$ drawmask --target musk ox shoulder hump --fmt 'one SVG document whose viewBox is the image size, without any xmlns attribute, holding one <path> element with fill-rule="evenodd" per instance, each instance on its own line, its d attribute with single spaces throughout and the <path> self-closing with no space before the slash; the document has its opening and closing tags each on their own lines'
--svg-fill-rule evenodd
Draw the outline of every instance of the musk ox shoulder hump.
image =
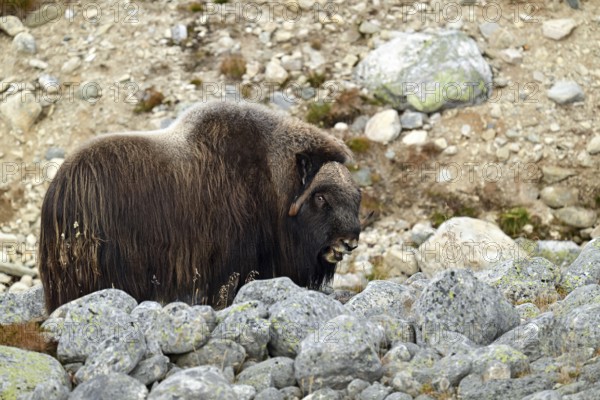
<svg viewBox="0 0 600 400">
<path fill-rule="evenodd" d="M 269 153 L 279 158 L 302 152 L 322 154 L 324 161 L 335 161 L 344 163 L 352 158 L 352 153 L 342 141 L 309 124 L 282 112 L 272 110 L 262 105 L 249 103 L 213 102 L 213 103 L 193 105 L 187 110 L 167 129 L 171 132 L 191 139 L 218 140 L 213 135 L 224 136 L 234 134 L 241 129 L 243 135 L 258 135 L 269 144 Z"/>
</svg>

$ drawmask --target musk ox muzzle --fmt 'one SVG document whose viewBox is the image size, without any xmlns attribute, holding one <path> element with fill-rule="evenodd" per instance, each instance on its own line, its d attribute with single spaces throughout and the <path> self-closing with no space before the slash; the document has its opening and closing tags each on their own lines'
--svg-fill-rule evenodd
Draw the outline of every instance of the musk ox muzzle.
<svg viewBox="0 0 600 400">
<path fill-rule="evenodd" d="M 248 280 L 287 276 L 301 286 L 318 288 L 332 279 L 337 262 L 356 247 L 360 229 L 359 219 L 360 193 L 344 164 L 352 154 L 341 141 L 311 125 L 261 106 L 214 103 L 192 107 L 165 130 L 107 134 L 96 137 L 69 155 L 50 184 L 42 205 L 40 243 L 38 261 L 48 312 L 76 298 L 104 288 L 121 288 L 139 301 L 152 300 L 162 302 L 183 301 L 194 304 L 226 305 L 240 286 Z"/>
</svg>

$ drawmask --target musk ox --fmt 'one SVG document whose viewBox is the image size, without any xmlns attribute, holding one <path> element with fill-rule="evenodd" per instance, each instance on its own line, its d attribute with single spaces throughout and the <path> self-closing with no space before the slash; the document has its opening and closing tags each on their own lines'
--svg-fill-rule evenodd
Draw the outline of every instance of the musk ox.
<svg viewBox="0 0 600 400">
<path fill-rule="evenodd" d="M 49 312 L 78 297 L 105 288 L 120 288 L 138 300 L 173 301 L 217 305 L 223 294 L 220 290 L 233 282 L 232 294 L 249 278 L 264 279 L 285 275 L 301 286 L 316 288 L 332 279 L 337 262 L 355 248 L 360 231 L 359 214 L 360 192 L 343 163 L 350 157 L 350 150 L 337 139 L 301 121 L 257 105 L 214 103 L 192 107 L 166 129 L 146 132 L 129 132 L 100 135 L 85 144 L 67 158 L 50 184 L 42 205 L 39 256 L 39 269 Z"/>
</svg>

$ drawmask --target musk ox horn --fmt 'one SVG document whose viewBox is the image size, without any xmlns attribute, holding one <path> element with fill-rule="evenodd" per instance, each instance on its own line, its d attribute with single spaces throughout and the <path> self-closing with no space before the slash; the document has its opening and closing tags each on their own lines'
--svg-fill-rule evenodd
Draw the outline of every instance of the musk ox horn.
<svg viewBox="0 0 600 400">
<path fill-rule="evenodd" d="M 350 151 L 341 141 L 311 125 L 259 105 L 222 103 L 193 106 L 166 129 L 148 132 L 113 133 L 96 137 L 69 155 L 50 184 L 42 205 L 38 264 L 48 312 L 71 300 L 100 289 L 117 288 L 127 292 L 139 301 L 152 300 L 163 302 L 181 301 L 217 305 L 229 302 L 241 283 L 256 276 L 260 279 L 287 276 L 300 285 L 315 288 L 332 279 L 337 261 L 354 247 L 360 231 L 358 216 L 360 193 L 343 164 L 351 157 Z M 222 289 L 232 282 L 233 286 L 225 295 Z"/>
</svg>

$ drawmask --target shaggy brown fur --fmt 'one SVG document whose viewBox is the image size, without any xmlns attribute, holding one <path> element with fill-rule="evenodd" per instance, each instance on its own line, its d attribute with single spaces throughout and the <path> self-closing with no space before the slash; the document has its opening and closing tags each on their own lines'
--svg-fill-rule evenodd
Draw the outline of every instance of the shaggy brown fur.
<svg viewBox="0 0 600 400">
<path fill-rule="evenodd" d="M 49 313 L 66 302 L 97 290 L 112 287 L 124 290 L 139 300 L 217 304 L 219 288 L 236 272 L 241 283 L 252 273 L 258 280 L 287 275 L 300 285 L 316 288 L 332 278 L 336 262 L 354 247 L 360 230 L 358 215 L 360 194 L 342 163 L 351 155 L 343 143 L 312 126 L 260 106 L 214 103 L 192 108 L 165 130 L 102 135 L 94 139 L 67 158 L 49 187 L 43 203 L 39 255 L 39 267 Z"/>
</svg>

